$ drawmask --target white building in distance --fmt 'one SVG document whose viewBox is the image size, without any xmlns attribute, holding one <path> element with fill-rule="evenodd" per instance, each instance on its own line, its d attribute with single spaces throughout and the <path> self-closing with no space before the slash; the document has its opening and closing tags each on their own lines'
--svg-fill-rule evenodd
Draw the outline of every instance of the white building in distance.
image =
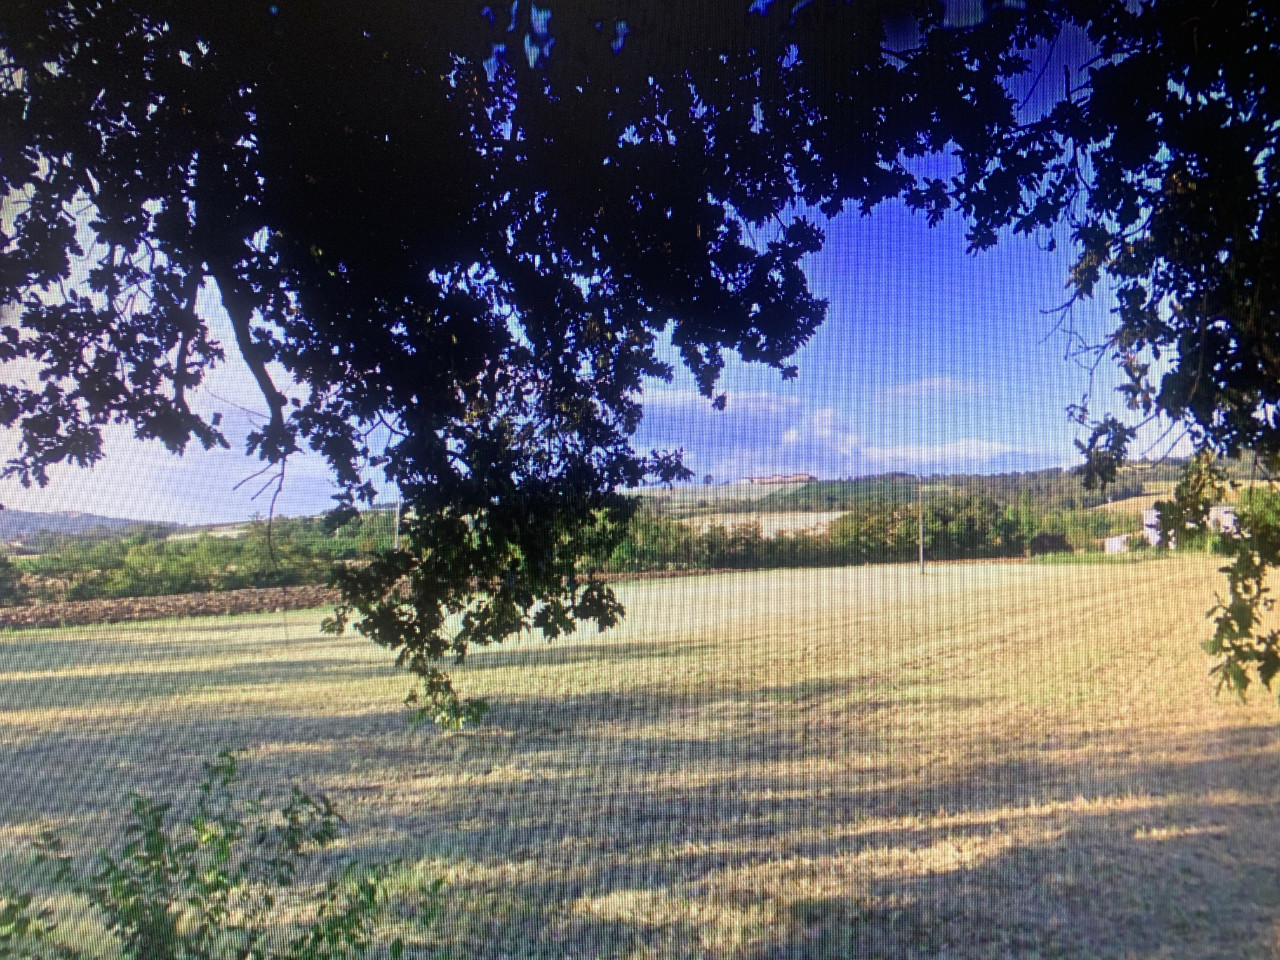
<svg viewBox="0 0 1280 960">
<path fill-rule="evenodd" d="M 784 475 L 776 474 L 768 476 L 743 478 L 743 482 L 750 484 L 783 484 L 813 482 L 817 480 L 816 476 L 809 474 L 798 474 Z"/>
<path fill-rule="evenodd" d="M 1104 549 L 1107 554 L 1117 554 L 1129 552 L 1129 540 L 1132 535 L 1128 534 L 1123 534 L 1106 538 L 1104 542 Z"/>
</svg>

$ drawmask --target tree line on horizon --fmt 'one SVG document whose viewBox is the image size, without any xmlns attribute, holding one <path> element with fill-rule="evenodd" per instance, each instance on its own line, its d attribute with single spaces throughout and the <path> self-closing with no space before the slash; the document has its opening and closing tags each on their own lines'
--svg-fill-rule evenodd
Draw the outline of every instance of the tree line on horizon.
<svg viewBox="0 0 1280 960">
<path fill-rule="evenodd" d="M 103 525 L 76 533 L 40 530 L 11 546 L 11 558 L 0 558 L 0 603 L 105 599 L 324 584 L 338 565 L 363 566 L 395 544 L 395 509 L 383 506 L 347 519 L 332 515 L 250 520 L 236 536 L 227 531 L 138 522 L 117 528 Z M 655 572 L 833 566 L 915 561 L 921 533 L 913 475 L 890 473 L 842 480 L 822 480 L 779 488 L 763 496 L 720 500 L 640 494 L 617 539 L 584 554 L 583 570 L 611 575 Z M 1103 504 L 1165 491 L 1187 466 L 1182 458 L 1127 465 L 1107 491 L 1085 489 L 1076 471 L 1057 468 L 989 475 L 961 474 L 922 477 L 925 558 L 941 561 L 1098 552 L 1103 538 L 1142 531 L 1141 510 L 1096 510 Z M 758 518 L 779 513 L 843 512 L 822 531 L 783 531 L 767 537 Z M 1224 460 L 1219 466 L 1224 479 L 1247 479 L 1247 463 Z"/>
<path fill-rule="evenodd" d="M 394 545 L 394 511 L 378 509 L 338 525 L 322 517 L 260 519 L 247 523 L 239 536 L 142 526 L 116 531 L 99 530 L 77 536 L 49 536 L 32 541 L 44 550 L 4 561 L 0 577 L 0 602 L 45 602 L 149 596 L 328 583 L 335 566 L 363 566 Z M 914 560 L 918 551 L 919 519 L 914 499 L 885 495 L 846 501 L 846 511 L 824 531 L 765 535 L 758 520 L 712 523 L 700 528 L 661 502 L 644 501 L 626 522 L 616 541 L 583 557 L 583 571 L 612 574 L 700 570 L 830 566 Z M 932 560 L 980 559 L 1092 550 L 1101 537 L 1140 530 L 1140 516 L 1065 505 L 1071 498 L 1039 495 L 1026 488 L 1011 498 L 959 487 L 928 492 L 922 503 L 926 557 Z M 761 508 L 760 516 L 782 511 Z"/>
<path fill-rule="evenodd" d="M 918 555 L 922 524 L 925 556 L 930 560 L 992 559 L 1094 551 L 1104 537 L 1141 531 L 1141 514 L 1059 507 L 1038 502 L 1025 493 L 1012 503 L 974 492 L 949 491 L 929 494 L 919 506 L 901 499 L 868 499 L 852 506 L 822 531 L 781 532 L 767 537 L 757 520 L 711 522 L 702 528 L 655 510 L 641 511 L 630 520 L 625 536 L 610 552 L 591 558 L 606 573 L 833 566 L 914 561 Z"/>
</svg>

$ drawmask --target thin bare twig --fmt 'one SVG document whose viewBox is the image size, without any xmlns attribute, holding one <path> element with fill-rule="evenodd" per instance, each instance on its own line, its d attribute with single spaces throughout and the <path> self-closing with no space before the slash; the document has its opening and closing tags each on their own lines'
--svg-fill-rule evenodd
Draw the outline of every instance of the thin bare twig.
<svg viewBox="0 0 1280 960">
<path fill-rule="evenodd" d="M 1034 94 L 1050 63 L 1058 40 L 1061 35 L 1061 30 L 1053 38 L 1046 53 L 1045 60 L 1034 80 L 1025 98 L 1019 103 L 1018 108 L 1020 110 L 1026 107 Z"/>
<path fill-rule="evenodd" d="M 219 402 L 227 404 L 239 410 L 255 420 L 255 422 L 267 419 L 265 415 L 261 413 L 222 396 L 209 389 L 206 385 L 202 384 L 200 388 L 211 397 Z"/>
<path fill-rule="evenodd" d="M 273 539 L 273 530 L 276 505 L 283 488 L 286 474 L 287 457 L 280 462 L 280 468 L 277 479 L 276 488 L 272 495 L 268 511 L 267 534 L 267 541 L 268 553 L 274 568 L 278 570 L 280 565 L 275 553 Z"/>
<path fill-rule="evenodd" d="M 264 467 L 245 477 L 233 485 L 232 490 L 237 490 L 242 486 L 259 477 L 266 473 L 270 470 L 275 467 L 275 463 L 267 463 Z"/>
<path fill-rule="evenodd" d="M 255 500 L 263 494 L 274 482 L 277 486 L 277 492 L 273 494 L 272 503 L 274 505 L 275 499 L 278 495 L 280 485 L 283 484 L 284 466 L 287 461 L 287 458 L 279 463 L 280 470 L 264 484 L 249 498 L 251 501 Z M 277 464 L 272 464 L 269 466 L 274 466 Z"/>
</svg>

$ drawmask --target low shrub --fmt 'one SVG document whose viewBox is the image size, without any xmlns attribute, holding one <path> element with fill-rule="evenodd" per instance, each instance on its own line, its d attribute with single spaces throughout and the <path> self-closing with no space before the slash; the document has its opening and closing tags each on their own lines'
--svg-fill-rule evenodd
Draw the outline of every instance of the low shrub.
<svg viewBox="0 0 1280 960">
<path fill-rule="evenodd" d="M 281 893 L 298 885 L 307 856 L 333 843 L 344 823 L 325 797 L 314 798 L 294 787 L 288 801 L 274 811 L 266 808 L 265 794 L 244 798 L 232 787 L 238 774 L 235 754 L 226 751 L 206 765 L 194 813 L 184 823 L 169 824 L 170 804 L 134 793 L 123 847 L 117 852 L 98 851 L 94 868 L 80 870 L 57 836 L 48 832 L 37 841 L 32 875 L 57 891 L 77 894 L 91 905 L 111 940 L 105 953 L 134 960 L 333 960 L 377 955 L 397 960 L 404 957 L 443 957 L 400 935 L 388 939 L 389 929 L 413 928 L 419 941 L 441 909 L 443 880 L 416 887 L 411 898 L 393 894 L 390 882 L 399 862 L 362 866 L 349 864 L 328 879 L 319 893 L 307 899 L 315 908 L 302 923 L 287 923 L 280 918 Z M 0 885 L 0 956 L 25 960 L 89 960 L 97 955 L 59 937 L 59 918 L 34 892 Z"/>
<path fill-rule="evenodd" d="M 1049 532 L 1042 532 L 1035 535 L 1028 544 L 1028 552 L 1033 556 L 1073 552 L 1072 546 L 1068 538 L 1065 534 Z"/>
</svg>

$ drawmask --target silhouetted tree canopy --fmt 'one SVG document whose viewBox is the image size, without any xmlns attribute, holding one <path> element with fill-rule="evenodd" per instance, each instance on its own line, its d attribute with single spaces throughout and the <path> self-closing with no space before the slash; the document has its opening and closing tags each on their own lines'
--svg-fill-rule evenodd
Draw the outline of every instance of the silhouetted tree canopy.
<svg viewBox="0 0 1280 960">
<path fill-rule="evenodd" d="M 811 295 L 799 261 L 822 246 L 821 217 L 901 198 L 935 222 L 951 209 L 966 217 L 975 249 L 994 244 L 1004 232 L 1066 231 L 1081 254 L 1070 279 L 1079 297 L 1106 281 L 1118 288 L 1121 307 L 1111 349 L 1131 373 L 1134 405 L 1188 419 L 1205 445 L 1277 452 L 1276 150 L 1275 16 L 1261 0 L 920 2 L 723 0 L 668 5 L 628 0 L 493 4 L 473 2 L 40 2 L 9 0 L 0 8 L 1 359 L 20 372 L 0 388 L 0 422 L 22 434 L 8 474 L 38 484 L 54 462 L 93 463 L 105 425 L 119 421 L 175 450 L 226 443 L 218 419 L 191 401 L 207 370 L 234 349 L 253 371 L 270 414 L 249 449 L 273 465 L 305 446 L 327 457 L 350 505 L 373 496 L 360 471 L 377 467 L 405 494 L 403 548 L 346 577 L 346 617 L 433 683 L 435 659 L 533 627 L 552 637 L 584 620 L 609 625 L 621 610 L 610 592 L 577 566 L 628 510 L 619 488 L 687 476 L 676 454 L 634 450 L 644 378 L 671 376 L 655 349 L 667 334 L 710 400 L 727 353 L 793 374 L 788 360 L 822 322 L 826 305 Z M 1103 480 L 1131 433 L 1108 419 L 1086 445 L 1090 469 Z M 202 288 L 227 311 L 235 344 L 219 342 L 196 303 Z M 1061 40 L 1087 52 L 1064 77 L 1045 73 L 1046 51 Z M 949 153 L 953 171 L 929 176 L 919 157 Z"/>
</svg>

